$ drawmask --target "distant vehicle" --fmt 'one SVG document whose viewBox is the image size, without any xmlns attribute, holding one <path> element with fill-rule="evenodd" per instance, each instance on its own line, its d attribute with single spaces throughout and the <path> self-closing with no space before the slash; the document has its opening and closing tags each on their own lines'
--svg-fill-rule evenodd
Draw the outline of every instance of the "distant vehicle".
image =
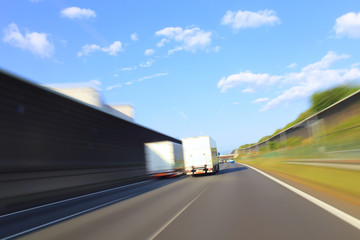
<svg viewBox="0 0 360 240">
<path fill-rule="evenodd" d="M 187 175 L 215 173 L 219 172 L 220 167 L 219 162 L 217 155 L 217 150 L 216 143 L 213 139 L 208 136 L 202 136 L 200 137 L 196 137 L 186 138 L 182 139 L 183 150 L 185 166 L 185 170 Z"/>
<path fill-rule="evenodd" d="M 232 159 L 228 160 L 229 163 L 233 163 L 236 162 Z"/>
<path fill-rule="evenodd" d="M 161 141 L 159 142 L 145 143 L 145 151 L 146 165 L 147 173 L 153 178 L 166 178 L 178 176 L 184 174 L 184 161 L 183 156 L 182 145 L 180 144 L 169 141 Z"/>
</svg>

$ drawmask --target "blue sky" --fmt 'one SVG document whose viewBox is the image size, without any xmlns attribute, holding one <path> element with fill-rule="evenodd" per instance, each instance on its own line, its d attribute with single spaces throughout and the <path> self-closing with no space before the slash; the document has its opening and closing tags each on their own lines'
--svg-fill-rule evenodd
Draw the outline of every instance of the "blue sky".
<svg viewBox="0 0 360 240">
<path fill-rule="evenodd" d="M 309 96 L 316 91 L 347 82 L 360 82 L 360 4 L 358 0 L 326 1 L 227 1 L 170 1 L 142 0 L 105 1 L 81 0 L 76 1 L 56 0 L 2 0 L 0 15 L 1 38 L 0 45 L 0 67 L 38 83 L 44 84 L 75 83 L 88 83 L 100 89 L 107 104 L 131 104 L 135 109 L 135 119 L 137 123 L 177 138 L 208 135 L 216 140 L 220 153 L 226 153 L 243 144 L 255 142 L 291 121 L 309 107 Z"/>
</svg>

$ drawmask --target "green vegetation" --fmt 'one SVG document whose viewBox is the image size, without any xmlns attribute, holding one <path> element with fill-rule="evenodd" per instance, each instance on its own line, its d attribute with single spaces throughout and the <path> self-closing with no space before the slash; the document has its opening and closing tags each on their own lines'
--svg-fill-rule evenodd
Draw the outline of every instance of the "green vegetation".
<svg viewBox="0 0 360 240">
<path fill-rule="evenodd" d="M 245 144 L 240 146 L 239 149 L 244 149 L 252 146 L 256 144 L 254 143 L 250 144 Z"/>
<path fill-rule="evenodd" d="M 260 143 L 267 140 L 272 136 L 270 134 L 269 136 L 265 136 L 261 138 L 258 142 L 259 143 Z"/>
<path fill-rule="evenodd" d="M 353 128 L 360 125 L 360 116 L 355 116 L 335 126 L 327 131 L 328 135 L 329 134 L 341 131 L 348 129 Z"/>
<path fill-rule="evenodd" d="M 360 164 L 360 118 L 359 111 L 357 115 L 350 117 L 347 114 L 339 115 L 337 119 L 340 123 L 336 125 L 322 130 L 320 134 L 314 135 L 310 138 L 305 139 L 300 137 L 289 137 L 284 141 L 270 141 L 266 144 L 261 144 L 258 152 L 241 152 L 235 160 L 239 162 L 248 164 L 267 172 L 278 177 L 287 179 L 307 186 L 317 190 L 360 206 L 360 172 L 352 167 Z M 300 122 L 318 112 L 323 110 L 353 93 L 359 89 L 359 87 L 347 86 L 341 86 L 321 92 L 317 92 L 311 98 L 311 107 L 299 115 L 297 119 L 287 125 L 282 129 L 278 129 L 271 135 L 261 138 L 259 142 L 265 141 L 276 135 L 282 131 Z M 242 145 L 241 148 L 245 148 L 254 145 L 255 144 Z M 337 166 L 346 165 L 349 169 L 342 169 Z"/>
<path fill-rule="evenodd" d="M 360 86 L 344 85 L 336 87 L 323 91 L 314 93 L 311 97 L 311 107 L 307 110 L 302 113 L 293 121 L 288 124 L 283 128 L 277 129 L 273 134 L 263 137 L 257 142 L 260 143 L 267 140 L 276 135 L 282 131 L 293 126 L 318 112 L 323 110 L 335 103 L 341 100 L 359 90 Z M 247 148 L 255 145 L 254 143 L 252 144 L 245 144 L 239 147 L 239 149 L 243 148 Z M 291 146 L 293 146 L 295 142 L 299 143 L 300 142 L 293 139 L 290 142 Z M 279 149 L 279 147 L 273 146 L 274 150 Z M 271 145 L 269 149 L 272 149 Z"/>
<path fill-rule="evenodd" d="M 281 146 L 279 145 L 281 144 L 275 141 L 270 141 L 269 144 L 269 150 L 272 151 L 279 149 L 280 149 Z"/>
<path fill-rule="evenodd" d="M 354 170 L 339 169 L 335 168 L 320 167 L 308 165 L 287 164 L 283 159 L 272 157 L 267 157 L 265 158 L 259 158 L 248 161 L 244 160 L 240 162 L 248 164 L 279 177 L 289 179 L 317 190 L 360 206 L 360 189 L 359 185 L 360 179 L 360 175 L 358 171 Z"/>
<path fill-rule="evenodd" d="M 360 88 L 359 86 L 343 85 L 336 87 L 320 92 L 315 92 L 311 97 L 311 107 L 307 110 L 300 114 L 297 119 L 290 123 L 286 125 L 284 129 L 286 129 L 302 121 L 316 113 L 321 111 L 325 109 L 335 103 L 341 100 L 359 90 Z"/>
<path fill-rule="evenodd" d="M 299 115 L 297 119 L 292 122 L 291 122 L 284 127 L 284 129 L 290 128 L 291 127 L 301 122 L 315 113 L 316 112 L 313 112 L 311 108 L 303 112 Z"/>
<path fill-rule="evenodd" d="M 321 111 L 346 97 L 359 90 L 359 88 L 357 85 L 356 87 L 352 86 L 342 85 L 322 92 L 318 92 L 312 95 L 312 102 L 311 111 L 314 113 Z"/>
<path fill-rule="evenodd" d="M 282 149 L 275 143 L 271 141 L 268 146 L 260 149 L 260 152 L 240 155 L 235 159 L 237 162 L 246 163 L 278 177 L 287 179 L 307 186 L 327 194 L 354 204 L 360 206 L 360 175 L 358 170 L 335 168 L 334 164 L 345 164 L 349 166 L 360 164 L 360 153 L 359 149 L 360 143 L 360 115 L 349 118 L 344 117 L 344 120 L 339 124 L 327 130 L 325 135 L 314 139 L 304 139 L 297 137 L 287 138 L 286 143 L 287 147 Z M 324 165 L 318 166 L 310 165 L 314 163 Z M 329 166 L 325 164 L 332 164 Z"/>
<path fill-rule="evenodd" d="M 287 146 L 291 147 L 300 145 L 303 139 L 300 137 L 293 137 L 286 139 L 286 146 Z"/>
</svg>

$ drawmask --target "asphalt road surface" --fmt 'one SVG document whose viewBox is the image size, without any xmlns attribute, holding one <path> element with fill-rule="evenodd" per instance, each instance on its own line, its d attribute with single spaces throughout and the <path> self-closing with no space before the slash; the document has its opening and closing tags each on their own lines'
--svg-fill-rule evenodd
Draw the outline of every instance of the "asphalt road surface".
<svg viewBox="0 0 360 240">
<path fill-rule="evenodd" d="M 307 239 L 360 239 L 360 231 L 356 228 L 282 186 L 251 169 L 235 163 L 222 164 L 220 173 L 216 175 L 193 177 L 184 177 L 165 185 L 121 201 L 41 229 L 22 236 L 23 239 L 163 239 L 296 239 L 302 240 Z M 162 183 L 159 179 L 156 184 Z"/>
</svg>

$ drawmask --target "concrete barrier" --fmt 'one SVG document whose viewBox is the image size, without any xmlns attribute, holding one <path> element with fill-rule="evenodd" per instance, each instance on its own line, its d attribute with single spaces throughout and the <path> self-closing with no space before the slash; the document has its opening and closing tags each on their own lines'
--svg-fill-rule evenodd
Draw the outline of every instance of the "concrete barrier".
<svg viewBox="0 0 360 240">
<path fill-rule="evenodd" d="M 268 148 L 270 142 L 274 141 L 281 144 L 285 144 L 286 140 L 290 138 L 297 137 L 303 139 L 320 136 L 324 134 L 329 129 L 340 123 L 345 119 L 360 115 L 360 91 L 358 91 L 353 94 L 340 101 L 317 113 L 313 115 L 299 123 L 282 131 L 276 135 L 265 141 L 256 144 L 250 147 L 238 150 L 242 153 L 257 152 L 264 148 Z"/>
</svg>

